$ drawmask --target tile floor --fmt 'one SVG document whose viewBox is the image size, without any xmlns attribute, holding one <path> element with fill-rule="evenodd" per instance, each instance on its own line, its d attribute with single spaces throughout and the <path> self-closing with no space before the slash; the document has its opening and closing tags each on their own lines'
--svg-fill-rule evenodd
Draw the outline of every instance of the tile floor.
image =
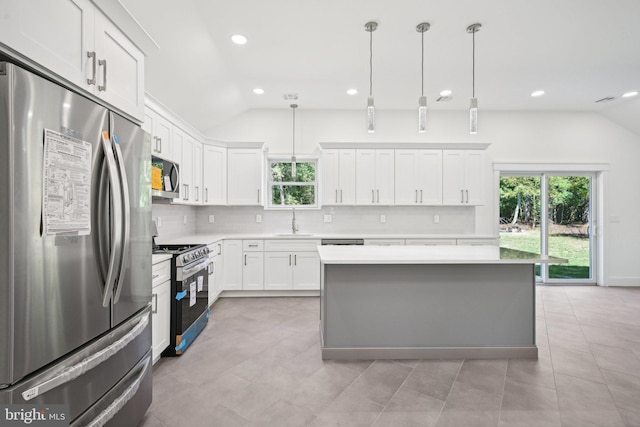
<svg viewBox="0 0 640 427">
<path fill-rule="evenodd" d="M 170 426 L 368 426 L 536 426 L 582 427 L 587 426 L 640 426 L 640 288 L 564 287 L 537 287 L 537 334 L 540 360 L 479 360 L 365 361 L 343 362 L 321 360 L 318 327 L 319 298 L 261 298 L 223 299 L 215 304 L 209 325 L 190 349 L 180 358 L 161 359 L 154 367 L 154 401 L 142 423 L 143 427 Z"/>
</svg>

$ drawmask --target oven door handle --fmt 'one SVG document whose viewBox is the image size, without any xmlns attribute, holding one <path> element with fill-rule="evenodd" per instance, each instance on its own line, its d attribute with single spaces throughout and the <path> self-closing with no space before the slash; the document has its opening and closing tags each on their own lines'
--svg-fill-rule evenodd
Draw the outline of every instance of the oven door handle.
<svg viewBox="0 0 640 427">
<path fill-rule="evenodd" d="M 207 268 L 208 262 L 208 258 L 206 258 L 201 261 L 200 261 L 196 264 L 193 265 L 186 268 L 183 267 L 181 280 L 184 280 L 192 276 L 202 270 L 206 268 Z"/>
</svg>

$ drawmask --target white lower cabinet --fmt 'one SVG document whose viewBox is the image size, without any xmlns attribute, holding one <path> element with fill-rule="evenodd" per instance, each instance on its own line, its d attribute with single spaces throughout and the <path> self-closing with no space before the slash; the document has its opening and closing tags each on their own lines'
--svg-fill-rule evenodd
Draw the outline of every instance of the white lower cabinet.
<svg viewBox="0 0 640 427">
<path fill-rule="evenodd" d="M 243 255 L 242 278 L 242 290 L 264 290 L 264 252 L 244 252 Z"/>
<path fill-rule="evenodd" d="M 222 277 L 221 273 L 222 267 L 221 255 L 222 251 L 222 242 L 216 242 L 208 245 L 209 251 L 209 259 L 210 263 L 208 269 L 208 305 L 212 305 L 218 298 L 222 290 Z"/>
<path fill-rule="evenodd" d="M 266 240 L 264 247 L 264 290 L 320 290 L 320 262 L 317 247 L 321 242 L 317 240 Z"/>
<path fill-rule="evenodd" d="M 223 290 L 230 290 L 234 291 L 238 290 L 242 290 L 243 278 L 243 240 L 224 240 L 222 249 L 223 255 L 222 261 L 223 269 Z"/>
<path fill-rule="evenodd" d="M 169 344 L 170 338 L 170 319 L 171 315 L 170 300 L 171 290 L 170 273 L 171 269 L 170 264 L 170 259 L 152 266 L 152 352 L 153 364 L 159 359 L 162 352 Z"/>
</svg>

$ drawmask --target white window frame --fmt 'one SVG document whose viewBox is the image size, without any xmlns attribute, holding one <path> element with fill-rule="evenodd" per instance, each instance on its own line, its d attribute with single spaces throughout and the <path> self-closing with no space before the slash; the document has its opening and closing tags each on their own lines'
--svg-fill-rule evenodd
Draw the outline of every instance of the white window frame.
<svg viewBox="0 0 640 427">
<path fill-rule="evenodd" d="M 273 185 L 271 169 L 271 163 L 275 162 L 286 163 L 291 163 L 291 155 L 272 155 L 266 157 L 266 175 L 265 179 L 267 188 L 267 202 L 265 205 L 265 210 L 292 210 L 293 207 L 297 210 L 316 210 L 320 209 L 319 194 L 319 156 L 307 155 L 297 155 L 296 157 L 297 163 L 309 163 L 311 162 L 315 164 L 315 181 L 312 183 L 300 183 L 298 184 L 313 186 L 314 188 L 315 203 L 312 205 L 292 205 L 286 206 L 274 205 L 272 204 L 273 196 Z M 294 183 L 288 183 L 286 185 L 296 184 Z"/>
</svg>

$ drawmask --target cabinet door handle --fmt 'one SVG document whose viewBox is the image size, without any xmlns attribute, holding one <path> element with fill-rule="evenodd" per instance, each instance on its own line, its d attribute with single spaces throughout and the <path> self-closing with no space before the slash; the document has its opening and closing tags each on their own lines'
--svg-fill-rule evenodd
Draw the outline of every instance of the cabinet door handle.
<svg viewBox="0 0 640 427">
<path fill-rule="evenodd" d="M 420 189 L 420 203 L 423 203 L 423 191 L 424 190 Z"/>
<path fill-rule="evenodd" d="M 98 90 L 101 91 L 106 91 L 107 89 L 107 61 L 106 59 L 104 60 L 99 60 L 98 63 L 99 66 L 103 66 L 103 85 L 98 85 Z"/>
<path fill-rule="evenodd" d="M 260 196 L 260 189 L 257 189 L 257 193 L 258 197 L 257 200 L 259 204 L 261 199 Z"/>
<path fill-rule="evenodd" d="M 415 193 L 415 203 L 418 203 L 418 191 L 416 188 Z"/>
<path fill-rule="evenodd" d="M 375 198 L 374 191 L 372 188 L 372 203 L 375 203 Z"/>
<path fill-rule="evenodd" d="M 338 189 L 336 189 L 335 192 L 335 201 L 337 204 L 338 200 Z"/>
<path fill-rule="evenodd" d="M 467 188 L 466 193 L 466 203 L 469 203 L 469 191 Z"/>
<path fill-rule="evenodd" d="M 159 147 L 158 152 L 162 153 L 162 138 L 160 137 L 158 137 L 158 141 Z"/>
<path fill-rule="evenodd" d="M 380 203 L 379 196 L 379 190 L 376 190 L 377 196 L 377 203 Z"/>
<path fill-rule="evenodd" d="M 154 314 L 158 313 L 158 304 L 157 300 L 158 294 L 155 293 L 152 295 L 154 303 L 154 307 L 152 310 L 152 314 Z"/>
<path fill-rule="evenodd" d="M 246 267 L 247 263 L 247 256 L 245 253 L 244 258 L 244 264 Z"/>
<path fill-rule="evenodd" d="M 205 188 L 205 203 L 208 203 L 208 188 Z"/>
<path fill-rule="evenodd" d="M 297 266 L 297 254 L 294 254 L 294 266 Z"/>
<path fill-rule="evenodd" d="M 464 203 L 464 192 L 461 188 L 461 203 Z"/>
<path fill-rule="evenodd" d="M 289 254 L 289 264 L 291 267 L 291 254 Z"/>
<path fill-rule="evenodd" d="M 199 201 L 199 186 L 196 186 L 195 189 L 196 194 L 195 197 L 195 201 Z"/>
<path fill-rule="evenodd" d="M 340 189 L 340 203 L 343 203 L 343 191 L 344 190 Z"/>
<path fill-rule="evenodd" d="M 152 280 L 157 278 L 161 275 L 159 274 L 153 274 L 152 276 Z"/>
<path fill-rule="evenodd" d="M 91 58 L 92 60 L 92 77 L 91 79 L 87 79 L 87 84 L 90 85 L 95 85 L 96 83 L 96 75 L 97 71 L 96 62 L 96 52 L 94 51 L 87 51 L 87 57 Z"/>
</svg>

